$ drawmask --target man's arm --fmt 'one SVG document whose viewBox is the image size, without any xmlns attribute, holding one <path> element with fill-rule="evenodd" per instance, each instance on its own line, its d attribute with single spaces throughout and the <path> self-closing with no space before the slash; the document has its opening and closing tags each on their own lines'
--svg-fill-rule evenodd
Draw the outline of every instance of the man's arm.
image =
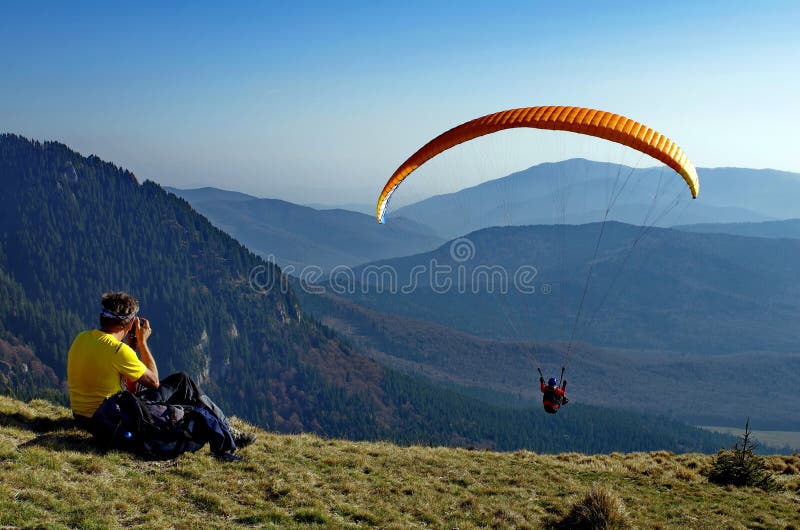
<svg viewBox="0 0 800 530">
<path fill-rule="evenodd" d="M 140 317 L 134 325 L 139 346 L 141 360 L 147 369 L 143 375 L 136 381 L 147 387 L 157 389 L 160 383 L 158 375 L 158 371 L 155 359 L 149 349 L 147 341 L 152 331 L 148 321 Z"/>
</svg>

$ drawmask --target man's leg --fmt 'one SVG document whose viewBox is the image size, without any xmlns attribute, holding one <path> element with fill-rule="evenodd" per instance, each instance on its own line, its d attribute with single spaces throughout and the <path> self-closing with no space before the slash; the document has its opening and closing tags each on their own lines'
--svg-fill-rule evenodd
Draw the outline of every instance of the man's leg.
<svg viewBox="0 0 800 530">
<path fill-rule="evenodd" d="M 147 399 L 157 400 L 176 405 L 186 404 L 195 406 L 203 405 L 230 431 L 237 447 L 244 447 L 253 443 L 256 439 L 256 434 L 242 432 L 230 425 L 223 411 L 206 395 L 202 391 L 196 383 L 185 372 L 177 372 L 160 381 L 159 389 L 146 389 L 142 395 Z"/>
<path fill-rule="evenodd" d="M 229 426 L 227 419 L 223 411 L 206 395 L 202 391 L 189 375 L 183 372 L 177 372 L 161 380 L 158 389 L 147 389 L 142 392 L 143 397 L 155 401 L 161 401 L 175 405 L 190 405 L 194 406 L 203 405 L 209 409 L 227 428 Z"/>
</svg>

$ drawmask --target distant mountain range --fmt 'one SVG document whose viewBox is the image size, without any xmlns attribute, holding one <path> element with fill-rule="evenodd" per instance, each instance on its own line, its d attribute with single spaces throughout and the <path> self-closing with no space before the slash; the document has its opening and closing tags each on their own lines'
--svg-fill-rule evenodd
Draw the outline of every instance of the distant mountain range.
<svg viewBox="0 0 800 530">
<path fill-rule="evenodd" d="M 788 219 L 780 221 L 767 221 L 755 223 L 709 223 L 689 225 L 678 225 L 672 228 L 684 231 L 706 233 L 720 233 L 756 237 L 800 239 L 800 219 Z"/>
<path fill-rule="evenodd" d="M 376 204 L 349 203 L 335 204 L 310 203 L 303 205 L 318 210 L 347 210 L 365 214 L 371 216 L 375 215 Z"/>
<path fill-rule="evenodd" d="M 328 271 L 339 265 L 351 266 L 384 259 L 428 252 L 447 240 L 487 227 L 547 224 L 584 224 L 608 219 L 638 225 L 666 227 L 680 224 L 685 230 L 707 231 L 697 223 L 756 222 L 797 216 L 800 212 L 800 174 L 775 171 L 731 168 L 700 169 L 701 196 L 693 202 L 681 178 L 668 168 L 636 168 L 573 158 L 562 162 L 543 164 L 451 194 L 439 195 L 389 212 L 386 225 L 377 225 L 371 212 L 361 213 L 344 209 L 319 209 L 274 199 L 262 199 L 241 193 L 213 188 L 186 190 L 166 188 L 187 201 L 220 228 L 237 238 L 258 255 L 290 268 L 289 273 L 298 276 L 304 267 L 312 266 Z M 354 209 L 363 210 L 366 205 L 351 205 Z"/>
<path fill-rule="evenodd" d="M 166 192 L 154 182 L 140 183 L 132 173 L 93 156 L 85 157 L 56 142 L 39 143 L 14 135 L 0 135 L 0 353 L 0 391 L 26 399 L 42 396 L 65 403 L 66 354 L 72 339 L 79 331 L 96 326 L 100 293 L 121 288 L 137 295 L 155 330 L 151 342 L 162 373 L 187 370 L 228 412 L 281 432 L 311 431 L 334 437 L 395 440 L 399 442 L 545 451 L 717 450 L 728 438 L 657 418 L 577 404 L 554 419 L 539 411 L 499 408 L 380 366 L 341 336 L 305 313 L 294 291 L 286 286 L 280 268 L 259 258 L 191 208 L 186 201 Z"/>
<path fill-rule="evenodd" d="M 397 218 L 391 226 L 380 226 L 373 216 L 340 209 L 320 210 L 275 199 L 262 199 L 239 193 L 212 188 L 185 190 L 165 188 L 169 191 L 185 199 L 216 226 L 232 235 L 261 257 L 273 259 L 281 267 L 290 267 L 289 274 L 299 275 L 305 267 L 319 267 L 325 272 L 337 266 L 350 266 L 385 258 L 413 254 L 433 249 L 443 242 L 430 228 L 407 218 Z"/>
<path fill-rule="evenodd" d="M 387 213 L 387 224 L 391 225 L 396 217 L 406 217 L 430 226 L 441 236 L 449 239 L 491 226 L 515 226 L 558 223 L 581 224 L 603 220 L 609 208 L 607 219 L 638 225 L 666 226 L 714 222 L 751 222 L 799 217 L 800 211 L 800 174 L 770 170 L 732 168 L 698 169 L 701 185 L 699 198 L 693 202 L 681 178 L 666 167 L 638 168 L 581 159 L 572 159 L 560 162 L 541 164 L 522 171 L 450 194 L 438 195 Z"/>
</svg>

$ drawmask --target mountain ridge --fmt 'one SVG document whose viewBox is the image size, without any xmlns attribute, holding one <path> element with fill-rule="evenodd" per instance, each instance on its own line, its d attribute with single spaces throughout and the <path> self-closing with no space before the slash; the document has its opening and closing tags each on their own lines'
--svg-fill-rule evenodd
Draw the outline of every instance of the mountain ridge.
<svg viewBox="0 0 800 530">
<path fill-rule="evenodd" d="M 593 275 L 586 295 L 583 326 L 591 329 L 575 337 L 598 344 L 625 347 L 627 340 L 641 348 L 692 352 L 692 341 L 673 332 L 671 326 L 649 327 L 649 339 L 628 336 L 621 342 L 614 338 L 614 329 L 634 329 L 648 313 L 650 324 L 660 324 L 655 312 L 674 318 L 688 330 L 695 325 L 686 309 L 693 306 L 708 321 L 710 310 L 715 316 L 713 327 L 726 330 L 734 339 L 726 339 L 723 332 L 705 336 L 704 348 L 710 353 L 749 348 L 795 352 L 797 339 L 793 323 L 799 310 L 794 295 L 798 288 L 794 279 L 794 263 L 800 259 L 800 242 L 719 234 L 703 234 L 653 227 L 641 228 L 613 221 L 586 225 L 494 227 L 476 231 L 425 254 L 380 261 L 356 267 L 351 276 L 357 281 L 346 297 L 377 310 L 433 321 L 487 337 L 520 339 L 563 340 L 554 330 L 561 329 L 563 317 L 574 319 L 589 270 Z M 555 290 L 563 283 L 562 294 L 553 298 L 543 292 L 526 297 L 522 290 L 513 288 L 514 274 L 526 266 L 535 268 L 537 283 Z M 475 272 L 497 267 L 507 283 L 508 293 L 504 295 L 469 282 L 473 277 L 485 283 L 486 277 Z M 371 273 L 384 268 L 392 273 L 394 281 L 407 283 L 413 277 L 422 281 L 407 292 L 357 280 L 385 280 Z M 435 265 L 448 268 L 451 289 L 439 294 L 430 280 Z M 539 321 L 539 330 L 515 330 L 508 321 L 509 315 L 500 315 L 500 308 L 515 315 L 516 324 Z M 499 308 L 495 316 L 481 313 L 481 306 L 489 303 Z M 471 252 L 466 260 L 454 254 L 460 243 Z M 453 296 L 463 296 L 466 302 L 454 307 Z M 415 267 L 425 267 L 426 275 L 414 275 Z M 558 305 L 562 295 L 570 305 L 564 309 Z M 604 327 L 599 315 L 613 324 Z M 602 233 L 596 256 L 592 254 Z M 747 336 L 745 330 L 752 330 L 755 336 Z M 462 282 L 456 291 L 454 281 Z M 460 270 L 466 277 L 455 277 Z"/>
<path fill-rule="evenodd" d="M 381 258 L 427 250 L 441 244 L 442 240 L 433 234 L 430 228 L 409 219 L 401 219 L 389 229 L 377 225 L 372 216 L 343 209 L 320 210 L 277 199 L 257 198 L 213 188 L 185 190 L 169 187 L 169 191 L 188 200 L 196 210 L 209 218 L 213 223 L 241 241 L 262 257 L 273 259 L 284 267 L 291 266 L 292 272 L 298 276 L 305 267 L 327 271 L 338 266 L 351 266 Z"/>
<path fill-rule="evenodd" d="M 492 226 L 569 223 L 580 224 L 602 220 L 609 208 L 608 219 L 634 224 L 651 224 L 666 226 L 714 221 L 763 221 L 797 216 L 800 199 L 800 174 L 774 170 L 753 170 L 745 168 L 697 168 L 702 190 L 697 200 L 691 201 L 682 179 L 666 167 L 633 167 L 584 159 L 571 159 L 560 162 L 544 163 L 452 193 L 437 195 L 387 213 L 387 224 L 391 223 L 393 215 L 411 217 L 437 229 L 442 236 L 449 239 Z M 677 209 L 671 205 L 678 200 Z"/>
<path fill-rule="evenodd" d="M 785 238 L 800 239 L 800 219 L 787 219 L 778 221 L 767 221 L 756 223 L 710 223 L 683 225 L 676 225 L 671 228 L 684 231 L 708 233 L 720 233 L 754 237 Z"/>
</svg>

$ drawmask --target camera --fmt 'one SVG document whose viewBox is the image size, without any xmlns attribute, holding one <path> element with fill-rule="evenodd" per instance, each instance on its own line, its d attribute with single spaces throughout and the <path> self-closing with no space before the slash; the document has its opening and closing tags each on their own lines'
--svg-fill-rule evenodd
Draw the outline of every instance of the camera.
<svg viewBox="0 0 800 530">
<path fill-rule="evenodd" d="M 135 350 L 138 344 L 136 334 L 135 325 L 131 327 L 131 328 L 127 334 L 125 342 L 133 349 Z"/>
</svg>

